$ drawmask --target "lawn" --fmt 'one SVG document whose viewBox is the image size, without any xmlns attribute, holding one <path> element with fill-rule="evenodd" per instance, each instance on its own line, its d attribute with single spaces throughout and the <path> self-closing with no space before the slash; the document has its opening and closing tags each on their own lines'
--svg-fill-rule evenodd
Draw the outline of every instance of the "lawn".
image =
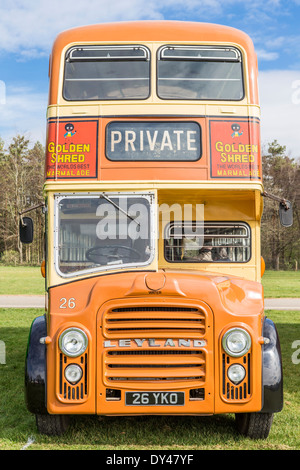
<svg viewBox="0 0 300 470">
<path fill-rule="evenodd" d="M 22 267 L 4 266 L 0 266 L 0 295 L 16 295 L 20 294 L 35 295 L 40 295 L 44 294 L 44 287 L 45 281 L 41 274 L 41 271 L 39 267 Z"/>
<path fill-rule="evenodd" d="M 264 292 L 265 298 L 278 298 L 282 297 L 289 298 L 289 297 L 294 298 L 300 297 L 300 271 L 266 271 L 262 278 L 262 283 L 264 288 Z"/>
<path fill-rule="evenodd" d="M 145 416 L 128 418 L 112 417 L 79 416 L 73 419 L 70 427 L 65 435 L 58 437 L 48 437 L 39 435 L 36 430 L 35 419 L 26 409 L 24 401 L 24 360 L 30 325 L 34 317 L 43 313 L 37 309 L 1 309 L 0 314 L 0 338 L 6 344 L 6 365 L 0 364 L 0 450 L 22 449 L 30 439 L 34 440 L 27 450 L 83 450 L 87 449 L 116 451 L 121 450 L 171 450 L 175 452 L 197 450 L 299 450 L 300 434 L 300 364 L 292 360 L 292 354 L 296 359 L 300 356 L 292 346 L 295 341 L 300 340 L 300 319 L 299 312 L 282 312 L 270 311 L 268 316 L 276 322 L 281 340 L 284 371 L 285 405 L 283 411 L 275 416 L 272 428 L 268 439 L 263 441 L 253 441 L 236 433 L 233 416 L 191 417 L 149 417 Z"/>
</svg>

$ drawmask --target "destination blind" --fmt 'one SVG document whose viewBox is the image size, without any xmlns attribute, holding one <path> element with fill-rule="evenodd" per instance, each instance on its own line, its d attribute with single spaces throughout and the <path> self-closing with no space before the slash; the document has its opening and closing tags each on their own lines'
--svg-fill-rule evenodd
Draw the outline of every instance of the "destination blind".
<svg viewBox="0 0 300 470">
<path fill-rule="evenodd" d="M 198 123 L 194 122 L 133 122 L 125 121 L 119 122 L 115 121 L 108 124 L 106 130 L 106 156 L 109 160 L 116 161 L 198 161 L 201 157 L 201 129 Z"/>
</svg>

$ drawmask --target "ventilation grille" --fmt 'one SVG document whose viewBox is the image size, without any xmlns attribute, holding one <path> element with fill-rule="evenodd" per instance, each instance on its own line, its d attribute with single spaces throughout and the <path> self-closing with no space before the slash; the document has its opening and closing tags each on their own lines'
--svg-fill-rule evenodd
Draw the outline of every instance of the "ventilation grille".
<svg viewBox="0 0 300 470">
<path fill-rule="evenodd" d="M 106 352 L 104 361 L 105 363 L 105 374 L 107 382 L 127 382 L 141 383 L 144 382 L 166 383 L 175 382 L 196 382 L 199 386 L 199 382 L 204 383 L 205 379 L 205 355 L 203 351 L 198 350 L 188 351 L 182 350 L 162 351 L 158 350 L 128 351 L 121 351 L 115 350 Z"/>
<path fill-rule="evenodd" d="M 202 338 L 205 334 L 205 314 L 200 308 L 184 306 L 177 307 L 171 306 L 152 305 L 148 306 L 134 306 L 111 308 L 105 311 L 103 318 L 103 325 L 105 337 L 112 338 L 120 337 L 125 338 L 143 335 L 143 337 L 161 337 Z"/>
<path fill-rule="evenodd" d="M 67 403 L 81 403 L 85 401 L 88 397 L 88 357 L 87 352 L 78 358 L 70 358 L 61 353 L 59 355 L 59 372 L 58 389 L 57 393 L 60 401 Z M 83 374 L 81 380 L 77 384 L 73 385 L 68 382 L 65 377 L 64 373 L 65 369 L 69 364 L 78 364 L 82 368 Z"/>
<path fill-rule="evenodd" d="M 249 352 L 248 354 L 239 359 L 236 358 L 232 358 L 226 354 L 222 354 L 222 397 L 224 401 L 234 403 L 241 402 L 245 402 L 250 400 L 252 394 L 251 385 L 251 372 L 250 367 L 251 359 L 251 355 Z M 235 385 L 229 380 L 227 375 L 227 371 L 229 366 L 234 363 L 239 363 L 245 368 L 246 372 L 245 379 L 239 384 Z"/>
</svg>

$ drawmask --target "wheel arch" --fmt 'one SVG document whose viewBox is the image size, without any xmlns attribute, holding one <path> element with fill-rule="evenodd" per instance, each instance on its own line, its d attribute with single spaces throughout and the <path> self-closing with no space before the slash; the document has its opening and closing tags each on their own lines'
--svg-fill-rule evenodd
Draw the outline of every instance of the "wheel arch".
<svg viewBox="0 0 300 470">
<path fill-rule="evenodd" d="M 47 413 L 46 402 L 46 345 L 41 343 L 40 339 L 47 336 L 47 328 L 45 314 L 34 319 L 31 326 L 28 340 L 25 363 L 25 398 L 27 409 L 32 413 L 45 414 Z"/>
<path fill-rule="evenodd" d="M 263 337 L 267 339 L 267 340 L 263 346 L 262 355 L 262 366 L 263 402 L 262 413 L 269 413 L 280 412 L 283 407 L 283 382 L 282 361 L 280 343 L 277 329 L 273 321 L 267 318 L 265 318 L 263 326 Z"/>
</svg>

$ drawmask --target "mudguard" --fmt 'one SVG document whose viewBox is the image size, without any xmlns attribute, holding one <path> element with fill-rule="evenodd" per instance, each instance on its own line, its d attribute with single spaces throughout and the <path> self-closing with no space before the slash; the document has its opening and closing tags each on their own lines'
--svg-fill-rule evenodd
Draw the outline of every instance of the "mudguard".
<svg viewBox="0 0 300 470">
<path fill-rule="evenodd" d="M 263 345 L 262 358 L 263 369 L 262 373 L 263 393 L 263 407 L 261 411 L 263 413 L 271 413 L 280 412 L 283 407 L 283 383 L 282 362 L 280 344 L 276 326 L 270 319 L 266 318 L 263 327 L 263 337 L 269 340 Z"/>
<path fill-rule="evenodd" d="M 40 343 L 40 338 L 47 336 L 47 328 L 45 315 L 36 318 L 32 323 L 29 336 L 26 355 L 25 368 L 25 399 L 28 410 L 32 413 L 37 414 L 47 414 L 46 403 L 46 345 Z"/>
</svg>

